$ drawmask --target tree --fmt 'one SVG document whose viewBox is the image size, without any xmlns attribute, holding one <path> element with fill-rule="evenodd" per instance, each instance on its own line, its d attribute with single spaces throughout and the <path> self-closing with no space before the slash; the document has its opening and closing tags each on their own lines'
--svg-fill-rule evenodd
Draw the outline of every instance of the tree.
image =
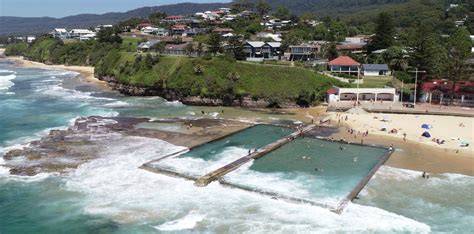
<svg viewBox="0 0 474 234">
<path fill-rule="evenodd" d="M 119 44 L 122 43 L 122 39 L 113 28 L 101 28 L 97 33 L 96 37 L 98 42 L 111 43 L 115 43 Z"/>
<path fill-rule="evenodd" d="M 204 49 L 203 46 L 202 42 L 198 42 L 197 46 L 196 51 L 198 57 L 201 57 L 202 54 Z"/>
<path fill-rule="evenodd" d="M 187 46 L 184 47 L 184 51 L 186 55 L 190 56 L 195 52 L 194 45 L 192 42 L 185 45 Z"/>
<path fill-rule="evenodd" d="M 368 47 L 369 53 L 376 50 L 383 49 L 387 48 L 391 46 L 395 43 L 394 37 L 395 33 L 395 23 L 391 15 L 387 13 L 383 12 L 378 15 L 377 21 L 377 25 L 375 30 L 375 34 L 372 38 L 372 41 L 370 42 Z"/>
<path fill-rule="evenodd" d="M 209 36 L 208 42 L 209 52 L 214 54 L 215 55 L 219 52 L 221 51 L 221 37 L 219 34 L 215 33 L 211 33 Z"/>
<path fill-rule="evenodd" d="M 446 59 L 446 49 L 442 46 L 438 35 L 433 32 L 432 28 L 425 26 L 421 26 L 412 32 L 416 34 L 411 37 L 413 41 L 410 42 L 411 50 L 409 54 L 410 55 L 409 59 L 411 65 L 416 67 L 420 70 L 425 70 L 428 77 L 438 76 L 441 75 L 442 69 Z"/>
<path fill-rule="evenodd" d="M 160 24 L 162 19 L 164 19 L 167 15 L 168 14 L 159 11 L 155 11 L 157 12 L 151 13 L 148 17 L 148 18 L 152 24 L 156 25 Z"/>
<path fill-rule="evenodd" d="M 166 46 L 166 42 L 162 41 L 159 42 L 153 45 L 152 46 L 150 49 L 157 52 L 162 53 L 163 53 L 164 50 Z"/>
<path fill-rule="evenodd" d="M 265 0 L 261 0 L 257 3 L 256 8 L 257 11 L 261 17 L 265 16 L 267 13 L 271 11 L 271 7 Z"/>
<path fill-rule="evenodd" d="M 406 70 L 408 66 L 408 62 L 405 54 L 402 48 L 398 46 L 392 46 L 388 48 L 387 49 L 387 50 L 382 53 L 382 57 L 385 63 L 389 64 L 390 68 L 396 70 Z"/>
<path fill-rule="evenodd" d="M 234 37 L 230 37 L 228 41 L 227 52 L 229 54 L 234 58 L 237 60 L 244 60 L 246 59 L 246 55 L 244 51 L 244 45 L 243 43 L 238 36 L 232 36 Z"/>
<path fill-rule="evenodd" d="M 324 44 L 322 52 L 323 50 L 324 57 L 330 60 L 332 60 L 338 57 L 339 56 L 338 52 L 336 48 L 336 44 L 334 43 L 330 43 L 328 44 Z"/>
<path fill-rule="evenodd" d="M 282 20 L 288 20 L 290 17 L 290 12 L 287 8 L 283 6 L 279 6 L 276 11 L 277 12 L 273 13 L 273 16 Z"/>
<path fill-rule="evenodd" d="M 446 77 L 452 82 L 451 97 L 450 103 L 453 104 L 455 88 L 457 81 L 461 80 L 466 79 L 469 74 L 467 68 L 466 61 L 469 57 L 472 44 L 469 31 L 464 27 L 459 27 L 456 31 L 449 39 L 447 45 L 447 56 L 448 58 L 445 62 L 446 67 L 445 72 Z"/>
</svg>

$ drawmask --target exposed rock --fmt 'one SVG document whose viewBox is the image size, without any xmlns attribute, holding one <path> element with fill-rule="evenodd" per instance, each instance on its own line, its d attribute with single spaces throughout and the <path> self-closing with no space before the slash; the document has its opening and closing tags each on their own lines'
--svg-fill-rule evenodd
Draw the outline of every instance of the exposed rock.
<svg viewBox="0 0 474 234">
<path fill-rule="evenodd" d="M 199 119 L 193 120 L 185 119 L 170 119 L 151 121 L 146 118 L 133 118 L 121 117 L 109 118 L 93 116 L 90 117 L 78 118 L 72 126 L 65 130 L 51 130 L 49 134 L 37 141 L 33 141 L 22 149 L 15 149 L 5 153 L 3 157 L 5 160 L 5 166 L 10 167 L 10 174 L 30 176 L 43 172 L 66 172 L 77 167 L 82 164 L 96 158 L 100 157 L 100 153 L 107 144 L 113 146 L 114 140 L 127 136 L 136 136 L 161 139 L 176 145 L 180 145 L 188 147 L 192 147 L 214 139 L 248 126 L 248 124 L 236 121 L 220 119 Z M 137 127 L 140 123 L 161 124 L 176 124 L 182 131 L 172 132 L 153 128 Z"/>
<path fill-rule="evenodd" d="M 239 100 L 225 101 L 221 99 L 217 99 L 201 97 L 197 96 L 185 96 L 172 90 L 166 89 L 160 86 L 152 87 L 144 87 L 126 84 L 120 82 L 114 77 L 105 76 L 107 77 L 101 77 L 98 79 L 108 82 L 111 87 L 121 93 L 126 95 L 133 96 L 159 96 L 169 101 L 179 101 L 186 105 L 201 106 L 232 106 L 248 108 L 265 108 L 269 107 L 271 103 L 265 100 L 261 99 L 257 100 L 253 100 L 249 97 L 245 97 Z M 283 102 L 278 105 L 284 108 L 297 107 L 296 103 L 292 102 Z"/>
</svg>

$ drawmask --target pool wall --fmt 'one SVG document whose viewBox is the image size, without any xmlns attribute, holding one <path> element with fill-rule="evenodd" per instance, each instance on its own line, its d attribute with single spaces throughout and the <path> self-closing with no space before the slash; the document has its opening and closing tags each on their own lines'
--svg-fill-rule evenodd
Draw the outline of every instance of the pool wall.
<svg viewBox="0 0 474 234">
<path fill-rule="evenodd" d="M 177 152 L 143 164 L 140 168 L 152 172 L 178 178 L 181 178 L 199 183 L 204 183 L 203 187 L 216 179 L 221 185 L 233 188 L 241 189 L 247 191 L 269 196 L 276 199 L 279 199 L 291 202 L 308 204 L 330 209 L 333 213 L 341 214 L 349 203 L 355 198 L 367 184 L 378 170 L 389 158 L 393 152 L 389 150 L 386 146 L 369 144 L 364 144 L 348 142 L 344 140 L 334 140 L 327 137 L 323 137 L 312 134 L 302 134 L 306 137 L 311 137 L 326 141 L 343 143 L 347 144 L 378 148 L 386 150 L 386 153 L 380 158 L 376 164 L 368 173 L 337 206 L 330 205 L 323 203 L 302 198 L 294 197 L 267 190 L 254 188 L 249 186 L 241 185 L 226 181 L 223 177 L 226 174 L 253 160 L 257 160 L 262 157 L 285 144 L 292 141 L 289 141 L 275 145 L 276 141 L 260 149 L 270 148 L 267 150 L 259 150 L 253 153 L 258 156 L 247 155 L 220 168 L 202 177 L 193 176 L 188 174 L 178 172 L 163 168 L 157 168 L 152 166 L 152 164 L 168 158 L 174 157 L 190 151 L 195 148 L 223 139 L 258 125 L 270 125 L 272 124 L 255 124 L 229 134 L 217 138 L 197 146 Z M 315 126 L 311 125 L 307 127 L 305 132 L 311 131 Z M 302 135 L 293 133 L 288 136 L 298 137 Z M 276 125 L 272 125 L 278 127 L 286 127 L 288 126 Z M 219 170 L 223 170 L 223 173 L 218 173 Z M 206 177 L 204 182 L 199 180 L 203 180 L 203 177 Z"/>
</svg>

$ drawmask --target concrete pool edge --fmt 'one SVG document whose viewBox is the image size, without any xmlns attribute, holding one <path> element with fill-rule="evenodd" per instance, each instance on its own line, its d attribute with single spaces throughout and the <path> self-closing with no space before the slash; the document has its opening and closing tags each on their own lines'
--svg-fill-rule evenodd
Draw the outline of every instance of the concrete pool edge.
<svg viewBox="0 0 474 234">
<path fill-rule="evenodd" d="M 138 168 L 155 173 L 177 178 L 193 181 L 195 186 L 203 187 L 214 181 L 218 181 L 223 186 L 240 189 L 246 191 L 260 194 L 290 202 L 308 204 L 328 209 L 332 212 L 340 215 L 344 211 L 346 207 L 365 187 L 371 179 L 380 168 L 389 158 L 393 152 L 387 146 L 372 144 L 362 144 L 347 141 L 343 139 L 337 140 L 327 137 L 319 136 L 312 134 L 306 134 L 317 127 L 317 125 L 307 125 L 302 132 L 298 131 L 292 133 L 284 138 L 271 143 L 262 147 L 256 152 L 233 161 L 203 176 L 199 176 L 191 175 L 164 168 L 153 167 L 152 163 L 158 162 L 165 159 L 180 155 L 193 149 L 225 138 L 259 125 L 271 125 L 269 126 L 292 128 L 287 126 L 277 125 L 262 123 L 257 123 L 228 134 L 209 141 L 205 143 L 164 156 L 146 163 Z M 284 145 L 301 136 L 313 138 L 331 142 L 377 148 L 386 150 L 386 151 L 368 173 L 351 191 L 351 192 L 336 204 L 334 205 L 302 198 L 296 197 L 273 191 L 262 189 L 253 188 L 248 186 L 236 184 L 225 180 L 224 176 L 246 164 L 251 161 L 257 160 Z M 282 145 L 272 146 L 282 140 L 286 140 Z M 219 172 L 219 170 L 224 170 L 224 173 Z M 287 137 L 295 137 L 290 140 Z M 264 150 L 268 147 L 268 151 Z"/>
</svg>

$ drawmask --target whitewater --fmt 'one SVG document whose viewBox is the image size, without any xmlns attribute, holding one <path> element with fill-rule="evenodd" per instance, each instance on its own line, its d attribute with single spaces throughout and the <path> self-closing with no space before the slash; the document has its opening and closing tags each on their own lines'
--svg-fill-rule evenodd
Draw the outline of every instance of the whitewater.
<svg viewBox="0 0 474 234">
<path fill-rule="evenodd" d="M 106 233 L 190 233 L 305 233 L 328 232 L 446 232 L 464 233 L 473 232 L 474 206 L 472 199 L 474 192 L 474 177 L 455 174 L 444 174 L 434 175 L 428 180 L 421 178 L 418 172 L 383 166 L 360 195 L 360 199 L 349 205 L 342 215 L 338 215 L 322 207 L 292 203 L 212 183 L 206 188 L 195 187 L 191 181 L 159 175 L 139 168 L 143 163 L 186 149 L 157 139 L 114 135 L 109 137 L 108 143 L 100 153 L 100 157 L 64 174 L 40 174 L 33 177 L 10 176 L 7 168 L 0 166 L 0 233 L 101 232 Z M 174 102 L 167 102 L 160 98 L 134 98 L 92 90 L 84 91 L 63 86 L 66 81 L 71 81 L 77 74 L 72 72 L 18 68 L 9 63 L 0 62 L 0 79 L 4 88 L 0 90 L 0 154 L 47 134 L 49 129 L 67 127 L 78 117 L 91 115 L 114 116 L 145 116 L 155 118 L 171 117 L 191 118 L 201 110 Z M 169 161 L 167 166 L 180 170 L 189 170 L 190 175 L 212 170 L 246 151 L 237 147 L 224 150 L 213 165 L 195 158 L 175 158 Z M 255 183 L 267 184 L 273 183 L 275 190 L 290 192 L 299 188 L 298 184 L 281 183 L 279 174 L 263 176 L 244 174 Z"/>
</svg>

